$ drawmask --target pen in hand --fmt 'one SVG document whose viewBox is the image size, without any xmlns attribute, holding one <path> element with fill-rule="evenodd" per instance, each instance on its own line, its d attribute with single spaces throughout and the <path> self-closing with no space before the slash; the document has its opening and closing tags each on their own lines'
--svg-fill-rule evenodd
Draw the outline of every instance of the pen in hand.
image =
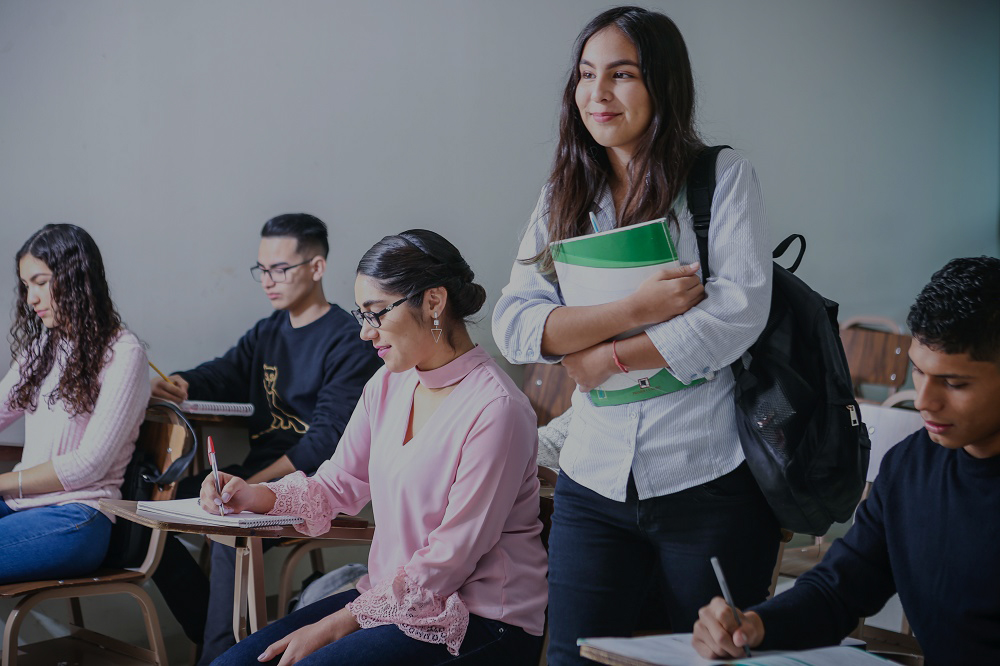
<svg viewBox="0 0 1000 666">
<path fill-rule="evenodd" d="M 208 436 L 208 455 L 211 466 L 216 488 L 221 501 L 222 493 L 213 440 L 211 436 Z M 225 513 L 224 506 L 220 503 L 219 508 L 220 516 L 225 517 Z"/>
<path fill-rule="evenodd" d="M 738 614 L 720 564 L 717 557 L 712 556 L 710 560 L 723 594 L 724 600 L 729 606 L 738 627 L 742 625 L 741 621 Z M 746 657 L 751 657 L 750 648 L 746 645 L 743 646 Z"/>
</svg>

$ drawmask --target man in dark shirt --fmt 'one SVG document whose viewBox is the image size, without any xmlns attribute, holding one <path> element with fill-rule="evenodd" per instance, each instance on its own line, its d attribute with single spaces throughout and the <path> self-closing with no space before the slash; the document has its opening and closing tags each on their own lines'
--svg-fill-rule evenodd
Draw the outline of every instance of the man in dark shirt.
<svg viewBox="0 0 1000 666">
<path fill-rule="evenodd" d="M 243 462 L 223 469 L 254 483 L 282 477 L 299 469 L 311 475 L 321 463 L 331 457 L 367 381 L 382 364 L 371 346 L 360 340 L 358 324 L 349 313 L 327 301 L 322 284 L 328 250 L 326 225 L 313 215 L 284 214 L 267 221 L 262 230 L 257 264 L 250 270 L 276 311 L 253 326 L 226 354 L 192 369 L 171 375 L 169 383 L 158 377 L 152 380 L 152 397 L 181 402 L 185 399 L 253 403 L 255 412 L 247 421 L 250 449 Z M 232 642 L 231 620 L 234 550 L 223 547 L 213 548 L 211 603 L 206 585 L 197 580 L 200 570 L 180 543 L 171 538 L 154 579 L 191 640 L 206 642 L 203 662 Z M 204 474 L 182 480 L 177 497 L 197 497 Z M 221 639 L 222 647 L 209 648 Z"/>
<path fill-rule="evenodd" d="M 855 627 L 859 618 L 875 614 L 895 592 L 923 650 L 927 664 L 1000 664 L 1000 409 L 1000 258 L 983 257 L 952 260 L 932 277 L 910 310 L 908 323 L 914 338 L 910 351 L 916 402 L 926 427 L 896 445 L 885 457 L 869 497 L 858 509 L 854 524 L 843 538 L 835 541 L 822 562 L 798 580 L 792 589 L 746 611 L 739 629 L 728 606 L 718 597 L 701 609 L 694 631 L 693 645 L 703 657 L 742 657 L 744 645 L 766 649 L 800 649 L 837 643 Z"/>
</svg>

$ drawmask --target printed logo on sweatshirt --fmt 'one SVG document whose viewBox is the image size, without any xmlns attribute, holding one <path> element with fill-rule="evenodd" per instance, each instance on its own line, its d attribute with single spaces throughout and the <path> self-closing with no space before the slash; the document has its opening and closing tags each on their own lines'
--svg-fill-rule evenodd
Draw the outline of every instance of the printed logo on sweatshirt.
<svg viewBox="0 0 1000 666">
<path fill-rule="evenodd" d="M 263 380 L 266 397 L 272 418 L 272 422 L 268 428 L 258 433 L 251 435 L 251 439 L 256 439 L 270 432 L 278 430 L 292 430 L 298 434 L 305 434 L 308 430 L 310 425 L 290 412 L 287 408 L 283 407 L 283 401 L 278 394 L 276 388 L 278 373 L 277 367 L 264 364 Z"/>
</svg>

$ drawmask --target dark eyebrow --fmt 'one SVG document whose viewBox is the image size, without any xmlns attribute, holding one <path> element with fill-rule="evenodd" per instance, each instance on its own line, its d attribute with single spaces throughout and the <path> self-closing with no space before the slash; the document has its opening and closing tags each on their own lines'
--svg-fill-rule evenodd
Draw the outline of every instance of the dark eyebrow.
<svg viewBox="0 0 1000 666">
<path fill-rule="evenodd" d="M 915 369 L 921 372 L 922 374 L 931 376 L 936 378 L 947 379 L 955 379 L 968 380 L 975 379 L 975 376 L 971 375 L 965 375 L 950 373 L 952 374 L 939 374 L 927 373 L 923 370 L 910 358 L 910 361 Z"/>
<path fill-rule="evenodd" d="M 266 266 L 258 261 L 257 264 L 260 268 L 272 269 L 290 265 L 289 262 L 285 261 L 276 262 L 276 263 L 269 266 Z"/>
<path fill-rule="evenodd" d="M 363 303 L 360 307 L 371 308 L 371 306 L 381 304 L 387 302 L 384 300 L 380 300 L 374 299 L 376 300 L 368 300 Z"/>
<path fill-rule="evenodd" d="M 614 61 L 608 64 L 605 69 L 611 69 L 625 65 L 633 66 L 638 68 L 639 66 L 637 62 L 627 59 L 619 59 L 621 60 Z M 582 59 L 581 58 L 580 65 L 585 65 L 596 69 L 596 66 L 586 60 Z"/>
</svg>

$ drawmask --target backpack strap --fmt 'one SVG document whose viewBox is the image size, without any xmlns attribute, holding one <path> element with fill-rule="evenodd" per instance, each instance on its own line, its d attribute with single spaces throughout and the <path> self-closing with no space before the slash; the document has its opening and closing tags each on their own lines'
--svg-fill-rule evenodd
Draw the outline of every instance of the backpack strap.
<svg viewBox="0 0 1000 666">
<path fill-rule="evenodd" d="M 783 255 L 789 248 L 792 242 L 796 240 L 800 240 L 800 247 L 799 252 L 792 265 L 786 269 L 791 273 L 794 273 L 800 264 L 806 248 L 806 241 L 803 235 L 797 234 L 791 234 L 780 243 L 775 249 L 772 254 L 772 259 L 777 259 Z"/>
<path fill-rule="evenodd" d="M 704 148 L 695 159 L 687 178 L 687 200 L 689 209 L 692 215 L 693 227 L 697 241 L 702 272 L 704 283 L 710 275 L 708 251 L 708 235 L 711 219 L 711 206 L 716 185 L 716 161 L 718 153 L 725 148 L 731 148 L 727 144 Z"/>
<path fill-rule="evenodd" d="M 174 412 L 193 437 L 193 445 L 191 450 L 173 462 L 165 471 L 155 476 L 146 473 L 142 474 L 145 481 L 164 487 L 178 480 L 187 469 L 196 455 L 198 447 L 198 441 L 195 429 L 177 405 L 165 400 L 156 399 L 149 404 L 149 408 L 157 409 Z"/>
</svg>

